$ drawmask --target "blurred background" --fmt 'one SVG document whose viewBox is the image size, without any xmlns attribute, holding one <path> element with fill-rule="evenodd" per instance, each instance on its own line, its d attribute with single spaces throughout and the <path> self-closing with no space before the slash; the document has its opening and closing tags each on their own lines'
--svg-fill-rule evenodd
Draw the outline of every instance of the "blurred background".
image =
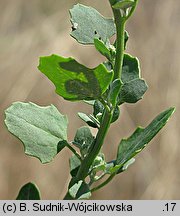
<svg viewBox="0 0 180 216">
<path fill-rule="evenodd" d="M 71 29 L 68 10 L 76 3 L 80 3 L 93 6 L 106 16 L 113 16 L 107 0 L 100 0 L 96 1 L 88 0 L 33 0 L 29 1 L 21 0 L 0 0 L 0 119 L 0 199 L 15 199 L 20 187 L 30 181 L 35 182 L 40 188 L 43 199 L 62 199 L 65 193 L 69 179 L 68 158 L 71 154 L 68 150 L 64 150 L 49 164 L 43 165 L 36 159 L 25 155 L 23 145 L 7 131 L 4 125 L 4 110 L 15 101 L 31 101 L 40 105 L 55 104 L 62 113 L 68 115 L 69 121 L 69 129 L 68 134 L 69 140 L 73 139 L 77 128 L 85 124 L 76 115 L 77 111 L 90 113 L 91 109 L 88 105 L 78 102 L 71 103 L 64 100 L 55 94 L 54 87 L 50 81 L 37 70 L 39 56 L 48 55 L 54 53 L 68 57 L 73 56 L 80 62 L 90 67 L 94 67 L 104 60 L 96 51 L 93 46 L 85 46 L 77 44 L 75 40 L 69 36 Z M 166 126 L 142 153 L 136 157 L 136 163 L 130 167 L 128 171 L 118 176 L 106 187 L 93 195 L 92 199 L 180 199 L 180 144 L 178 140 L 180 140 L 180 115 L 179 111 L 180 105 L 179 95 L 180 89 L 180 45 L 179 41 L 180 35 L 180 0 L 158 0 L 154 1 L 140 0 L 137 10 L 127 26 L 130 36 L 127 51 L 141 60 L 142 77 L 146 79 L 149 89 L 143 100 L 134 105 L 123 105 L 120 121 L 113 124 L 110 130 L 103 149 L 108 160 L 114 159 L 120 139 L 129 136 L 138 125 L 145 126 L 161 111 L 171 106 L 176 106 L 176 112 Z"/>
</svg>

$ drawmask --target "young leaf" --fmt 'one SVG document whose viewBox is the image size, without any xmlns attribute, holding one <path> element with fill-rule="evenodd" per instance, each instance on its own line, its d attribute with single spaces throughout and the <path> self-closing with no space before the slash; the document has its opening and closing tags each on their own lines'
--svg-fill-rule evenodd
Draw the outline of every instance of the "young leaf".
<svg viewBox="0 0 180 216">
<path fill-rule="evenodd" d="M 88 7 L 81 4 L 77 4 L 70 10 L 71 20 L 73 26 L 72 29 L 71 36 L 76 39 L 79 43 L 84 44 L 93 44 L 94 42 L 94 38 L 98 38 L 105 42 L 114 35 L 116 31 L 114 21 L 111 19 L 104 18 L 98 11 L 91 7 Z"/>
<path fill-rule="evenodd" d="M 81 180 L 80 180 L 69 188 L 69 193 L 72 197 L 72 198 L 80 200 L 81 199 L 89 199 L 91 195 L 91 193 L 89 187 L 86 183 Z"/>
<path fill-rule="evenodd" d="M 93 162 L 92 166 L 91 167 L 91 172 L 93 169 L 94 172 L 103 171 L 106 169 L 106 165 L 105 158 L 104 154 L 100 152 L 96 157 L 94 161 Z"/>
<path fill-rule="evenodd" d="M 95 47 L 97 50 L 98 51 L 110 61 L 112 60 L 111 53 L 110 51 L 103 41 L 96 38 L 95 37 L 94 42 Z"/>
<path fill-rule="evenodd" d="M 89 127 L 84 126 L 84 127 L 79 128 L 76 133 L 74 140 L 74 144 L 78 147 L 80 148 L 81 153 L 83 156 L 87 154 L 89 149 L 93 143 L 94 142 L 94 138 L 90 131 Z"/>
<path fill-rule="evenodd" d="M 152 139 L 163 127 L 174 112 L 175 108 L 170 108 L 160 114 L 145 128 L 137 128 L 133 134 L 127 139 L 123 139 L 120 143 L 118 149 L 116 164 L 123 165 L 142 150 Z"/>
<path fill-rule="evenodd" d="M 122 77 L 121 77 L 123 84 L 121 88 L 120 93 L 118 97 L 119 98 L 118 103 L 119 105 L 125 102 L 130 103 L 135 103 L 141 99 L 145 93 L 147 91 L 148 87 L 146 83 L 142 78 L 141 80 L 140 71 L 140 67 L 138 59 L 131 56 L 125 53 L 123 61 Z"/>
<path fill-rule="evenodd" d="M 123 10 L 131 7 L 134 6 L 135 3 L 134 0 L 118 0 L 117 3 L 115 3 L 112 7 L 115 9 L 123 9 Z"/>
<path fill-rule="evenodd" d="M 99 101 L 95 101 L 94 105 L 94 109 L 93 114 L 95 117 L 96 118 L 97 118 L 99 122 L 101 122 L 104 109 L 104 108 L 103 104 Z M 118 118 L 120 113 L 119 107 L 117 105 L 114 110 L 113 116 L 111 122 L 111 123 L 115 122 Z"/>
<path fill-rule="evenodd" d="M 78 115 L 83 121 L 87 123 L 90 127 L 97 128 L 99 127 L 95 121 L 94 121 L 86 114 L 79 112 Z"/>
<path fill-rule="evenodd" d="M 81 162 L 76 155 L 73 155 L 70 159 L 69 161 L 70 165 L 70 172 L 72 176 L 76 176 L 76 175 L 81 164 Z"/>
<path fill-rule="evenodd" d="M 24 145 L 26 154 L 37 158 L 43 163 L 47 163 L 51 161 L 57 154 L 61 148 L 59 142 L 67 140 L 67 123 L 68 125 L 67 117 L 63 115 L 58 111 L 56 107 L 52 105 L 45 107 L 41 107 L 35 104 L 31 103 L 26 103 L 16 102 L 11 105 L 5 112 L 6 116 L 5 123 L 9 131 L 22 141 Z"/>
<path fill-rule="evenodd" d="M 108 71 L 107 70 L 104 65 L 101 64 L 97 67 L 93 69 L 90 69 L 82 65 L 72 58 L 65 58 L 55 55 L 49 56 L 40 58 L 40 63 L 38 67 L 40 71 L 46 75 L 54 84 L 56 88 L 56 92 L 65 99 L 74 101 L 75 100 L 93 100 L 99 98 L 106 90 L 113 77 L 113 73 Z"/>
<path fill-rule="evenodd" d="M 140 64 L 138 59 L 128 54 L 125 54 L 124 57 L 123 61 L 122 76 L 121 78 L 123 83 L 125 83 L 133 80 L 138 78 L 142 78 L 140 76 Z"/>
<path fill-rule="evenodd" d="M 141 99 L 145 93 L 147 91 L 148 87 L 146 83 L 143 79 L 135 79 L 122 85 L 121 90 L 119 96 L 119 104 L 121 104 L 125 102 L 128 103 L 135 103 Z"/>
<path fill-rule="evenodd" d="M 31 183 L 28 183 L 26 184 L 21 188 L 17 197 L 16 200 L 40 200 L 41 198 L 40 199 L 40 194 L 39 190 L 35 184 Z"/>
</svg>

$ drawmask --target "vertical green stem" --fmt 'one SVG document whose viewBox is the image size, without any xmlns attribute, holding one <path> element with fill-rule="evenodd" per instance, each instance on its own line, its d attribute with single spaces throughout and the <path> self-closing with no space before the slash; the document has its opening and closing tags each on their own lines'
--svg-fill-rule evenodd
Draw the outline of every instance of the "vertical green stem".
<svg viewBox="0 0 180 216">
<path fill-rule="evenodd" d="M 71 180 L 74 182 L 71 182 L 72 184 L 77 182 L 80 180 L 84 180 L 87 176 L 91 165 L 98 154 L 102 146 L 106 135 L 108 130 L 109 129 L 113 114 L 114 109 L 110 110 L 107 107 L 105 110 L 101 124 L 101 125 L 97 134 L 94 144 L 90 150 L 89 154 L 86 156 L 82 162 L 77 174 L 75 178 Z M 73 199 L 68 192 L 67 193 L 64 198 L 65 200 L 68 199 Z"/>
<path fill-rule="evenodd" d="M 110 126 L 114 110 L 114 108 L 110 109 L 106 106 L 104 112 L 100 127 L 97 134 L 95 141 L 90 150 L 88 155 L 86 156 L 82 162 L 77 174 L 75 178 L 72 179 L 70 184 L 74 184 L 80 180 L 84 180 L 88 175 L 89 170 L 93 162 L 101 149 L 102 146 L 108 130 Z M 121 14 L 120 10 L 117 10 L 113 9 L 113 12 L 115 20 L 117 36 L 116 53 L 115 63 L 114 70 L 114 79 L 121 78 L 123 61 L 124 55 L 124 38 L 125 24 L 126 20 Z M 68 191 L 66 195 L 63 199 L 74 199 L 69 195 Z M 105 182 L 102 186 L 104 185 L 112 179 L 112 177 Z M 114 5 L 114 0 L 109 0 L 112 6 L 113 3 Z"/>
<path fill-rule="evenodd" d="M 95 142 L 86 158 L 84 159 L 80 168 L 78 171 L 76 178 L 79 179 L 77 180 L 83 179 L 88 175 L 89 169 L 92 164 L 94 160 L 98 154 L 102 146 L 106 135 L 110 125 L 113 113 L 113 110 L 111 111 L 107 109 L 105 109 L 102 122 L 96 137 Z"/>
<path fill-rule="evenodd" d="M 115 20 L 117 38 L 116 41 L 116 56 L 114 70 L 114 79 L 121 79 L 122 70 L 124 54 L 124 39 L 125 25 L 126 21 L 124 17 L 122 17 L 120 10 L 113 9 L 113 12 Z"/>
</svg>

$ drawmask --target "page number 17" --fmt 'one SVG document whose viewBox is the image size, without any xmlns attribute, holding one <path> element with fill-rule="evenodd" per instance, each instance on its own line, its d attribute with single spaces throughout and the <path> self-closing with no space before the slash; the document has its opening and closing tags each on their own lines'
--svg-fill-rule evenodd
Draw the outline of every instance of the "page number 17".
<svg viewBox="0 0 180 216">
<path fill-rule="evenodd" d="M 166 203 L 165 205 L 165 209 L 162 210 L 164 211 L 168 211 L 166 212 L 170 211 L 174 211 L 176 204 L 177 203 Z"/>
</svg>

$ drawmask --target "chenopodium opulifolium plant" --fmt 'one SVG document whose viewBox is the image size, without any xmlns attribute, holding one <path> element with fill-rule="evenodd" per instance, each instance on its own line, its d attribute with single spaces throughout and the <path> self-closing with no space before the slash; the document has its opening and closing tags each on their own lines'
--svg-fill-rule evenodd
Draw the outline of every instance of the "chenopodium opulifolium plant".
<svg viewBox="0 0 180 216">
<path fill-rule="evenodd" d="M 91 193 L 103 187 L 108 183 L 117 175 L 123 172 L 135 161 L 134 157 L 147 145 L 166 123 L 174 111 L 174 108 L 170 108 L 160 113 L 146 128 L 138 127 L 130 137 L 121 140 L 118 147 L 116 158 L 112 161 L 106 161 L 101 149 L 110 125 L 119 118 L 122 105 L 126 103 L 136 103 L 141 99 L 147 90 L 147 85 L 144 79 L 141 78 L 140 65 L 137 58 L 125 53 L 126 46 L 129 36 L 125 28 L 126 22 L 132 15 L 137 5 L 138 0 L 109 0 L 114 15 L 114 19 L 109 19 L 104 17 L 97 11 L 93 8 L 78 4 L 73 7 L 70 12 L 72 27 L 71 36 L 76 39 L 79 43 L 86 45 L 94 45 L 98 52 L 106 57 L 106 61 L 94 68 L 89 68 L 81 64 L 74 59 L 60 56 L 54 54 L 50 56 L 40 57 L 38 69 L 52 81 L 56 89 L 56 93 L 66 100 L 73 101 L 83 101 L 93 108 L 93 112 L 91 115 L 79 112 L 78 115 L 88 126 L 78 128 L 73 141 L 68 141 L 67 136 L 67 131 L 68 121 L 66 116 L 61 114 L 54 105 L 41 107 L 33 103 L 26 103 L 18 102 L 14 103 L 5 111 L 6 117 L 5 122 L 9 131 L 17 137 L 23 142 L 26 154 L 37 158 L 43 163 L 49 163 L 65 147 L 72 151 L 73 156 L 69 159 L 71 179 L 64 199 L 87 199 L 91 197 Z M 32 183 L 28 183 L 21 188 L 17 199 L 40 199 L 40 195 L 37 186 Z M 96 136 L 92 135 L 90 127 L 96 128 L 97 132 Z M 114 43 L 110 43 L 110 38 L 116 34 L 116 39 Z"/>
</svg>

